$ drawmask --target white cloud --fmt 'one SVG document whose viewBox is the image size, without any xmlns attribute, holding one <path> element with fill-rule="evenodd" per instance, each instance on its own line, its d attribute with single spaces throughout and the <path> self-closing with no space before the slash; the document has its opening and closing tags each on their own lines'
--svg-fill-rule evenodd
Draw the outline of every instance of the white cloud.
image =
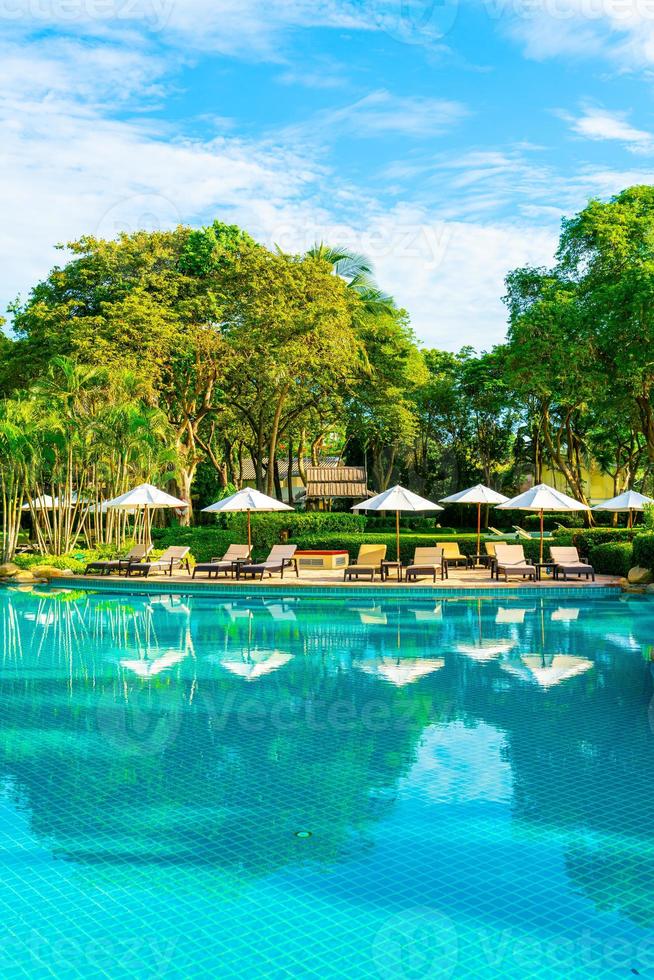
<svg viewBox="0 0 654 980">
<path fill-rule="evenodd" d="M 243 225 L 257 238 L 297 252 L 319 239 L 346 243 L 372 256 L 380 284 L 410 311 L 416 333 L 427 343 L 455 349 L 468 342 L 485 348 L 502 339 L 506 316 L 500 301 L 505 273 L 517 264 L 551 262 L 556 236 L 556 217 L 538 209 L 582 206 L 589 193 L 604 195 L 648 178 L 635 170 L 626 174 L 590 167 L 568 181 L 531 159 L 527 148 L 474 150 L 433 159 L 411 159 L 395 166 L 401 203 L 385 206 L 370 187 L 356 186 L 309 155 L 304 130 L 249 141 L 231 135 L 193 140 L 141 113 L 143 92 L 152 105 L 164 94 L 164 64 L 133 36 L 94 43 L 43 36 L 25 48 L 5 37 L 0 46 L 0 144 L 3 156 L 3 180 L 0 184 L 3 230 L 0 257 L 0 295 L 5 303 L 43 277 L 62 256 L 52 246 L 87 233 L 108 236 L 139 227 L 171 227 L 180 222 L 200 224 L 217 216 Z M 465 110 L 460 104 L 437 99 L 399 97 L 381 90 L 333 113 L 330 125 L 342 133 L 367 135 L 435 133 L 455 126 Z M 321 125 L 313 119 L 308 131 L 315 136 Z M 497 217 L 510 207 L 513 221 Z"/>
<path fill-rule="evenodd" d="M 281 134 L 284 139 L 305 144 L 308 139 L 320 142 L 327 139 L 332 143 L 340 137 L 366 138 L 390 135 L 412 138 L 437 136 L 449 130 L 468 114 L 467 108 L 461 103 L 451 100 L 413 96 L 396 96 L 385 90 L 376 90 L 352 103 L 338 108 L 321 111 L 300 124 L 288 127 Z"/>
<path fill-rule="evenodd" d="M 574 132 L 587 139 L 598 141 L 618 141 L 634 152 L 650 152 L 654 147 L 654 137 L 651 133 L 636 128 L 629 123 L 624 113 L 614 112 L 605 109 L 592 107 L 586 109 L 580 116 L 575 117 L 562 113 L 562 117 L 568 121 Z"/>
<path fill-rule="evenodd" d="M 654 0 L 556 0 L 480 0 L 490 17 L 523 45 L 527 56 L 539 60 L 557 56 L 578 57 L 604 57 L 621 70 L 637 70 L 651 66 L 654 62 Z"/>
<path fill-rule="evenodd" d="M 113 37 L 125 36 L 131 31 L 157 36 L 171 46 L 187 51 L 208 51 L 253 59 L 265 58 L 271 61 L 285 61 L 279 46 L 298 29 L 318 27 L 352 31 L 382 31 L 400 40 L 428 43 L 443 36 L 456 16 L 459 0 L 447 0 L 435 5 L 432 0 L 369 0 L 364 5 L 354 0 L 205 0 L 0 0 L 0 34 L 14 30 L 37 32 L 52 28 L 78 36 Z"/>
</svg>

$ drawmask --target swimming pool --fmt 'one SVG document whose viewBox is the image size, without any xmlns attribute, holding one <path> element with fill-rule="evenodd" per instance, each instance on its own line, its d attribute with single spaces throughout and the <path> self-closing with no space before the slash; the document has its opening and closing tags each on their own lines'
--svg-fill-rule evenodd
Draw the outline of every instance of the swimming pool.
<svg viewBox="0 0 654 980">
<path fill-rule="evenodd" d="M 654 715 L 649 647 L 654 641 L 654 604 L 650 599 L 563 591 L 483 597 L 391 598 L 373 592 L 352 596 L 149 596 L 3 590 L 0 595 L 3 642 L 0 676 L 0 977 L 366 977 L 403 980 L 456 977 L 622 977 L 654 975 Z"/>
</svg>

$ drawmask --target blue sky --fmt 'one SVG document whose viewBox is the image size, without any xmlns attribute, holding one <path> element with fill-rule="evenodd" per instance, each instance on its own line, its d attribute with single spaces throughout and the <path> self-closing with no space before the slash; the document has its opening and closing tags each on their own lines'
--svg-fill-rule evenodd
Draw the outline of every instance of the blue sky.
<svg viewBox="0 0 654 980">
<path fill-rule="evenodd" d="M 467 343 L 486 349 L 504 336 L 503 277 L 516 264 L 551 262 L 562 215 L 579 210 L 590 196 L 605 197 L 632 183 L 651 181 L 654 150 L 652 99 L 654 55 L 654 0 L 242 0 L 0 0 L 0 108 L 3 214 L 0 298 L 3 305 L 28 289 L 60 256 L 52 246 L 85 233 L 112 236 L 123 229 L 205 223 L 216 217 L 241 224 L 256 237 L 296 252 L 321 239 L 365 252 L 373 260 L 379 282 L 407 308 L 420 341 L 454 350 Z"/>
</svg>

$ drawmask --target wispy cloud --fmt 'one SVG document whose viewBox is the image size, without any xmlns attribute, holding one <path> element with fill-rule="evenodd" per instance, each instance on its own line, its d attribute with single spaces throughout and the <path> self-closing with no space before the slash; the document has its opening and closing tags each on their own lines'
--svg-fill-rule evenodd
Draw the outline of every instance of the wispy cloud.
<svg viewBox="0 0 654 980">
<path fill-rule="evenodd" d="M 522 44 L 526 55 L 537 60 L 560 56 L 580 58 L 603 57 L 620 71 L 632 71 L 651 67 L 654 63 L 654 3 L 648 0 L 545 0 L 536 4 L 531 0 L 481 0 L 483 7 L 492 19 L 507 33 Z"/>
<path fill-rule="evenodd" d="M 599 108 L 588 107 L 577 117 L 561 111 L 560 115 L 577 135 L 590 140 L 599 141 L 613 141 L 621 143 L 630 151 L 641 153 L 651 153 L 654 149 L 654 134 L 635 127 L 628 121 L 626 113 Z"/>
<path fill-rule="evenodd" d="M 107 37 L 125 36 L 131 31 L 159 38 L 171 46 L 186 51 L 222 53 L 252 60 L 285 61 L 280 46 L 298 29 L 322 28 L 338 30 L 383 32 L 399 40 L 428 44 L 447 33 L 457 14 L 459 0 L 401 0 L 371 0 L 367 4 L 354 0 L 198 0 L 17 0 L 4 0 L 0 5 L 0 33 L 18 30 L 40 33 L 47 28 L 82 36 Z"/>
<path fill-rule="evenodd" d="M 328 141 L 332 142 L 344 136 L 351 138 L 369 138 L 393 135 L 413 138 L 438 136 L 456 126 L 469 112 L 466 106 L 457 101 L 416 96 L 399 96 L 384 90 L 377 90 L 347 105 L 322 111 L 302 123 L 287 128 L 284 134 L 287 139 Z"/>
</svg>

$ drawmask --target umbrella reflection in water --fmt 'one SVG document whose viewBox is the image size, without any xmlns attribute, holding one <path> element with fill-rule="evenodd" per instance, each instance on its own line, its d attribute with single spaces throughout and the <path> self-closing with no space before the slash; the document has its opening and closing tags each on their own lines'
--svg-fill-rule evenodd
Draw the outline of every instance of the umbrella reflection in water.
<svg viewBox="0 0 654 980">
<path fill-rule="evenodd" d="M 503 670 L 522 681 L 532 684 L 546 690 L 567 680 L 585 673 L 594 666 L 592 660 L 574 655 L 546 652 L 545 612 L 542 598 L 540 604 L 540 652 L 526 654 L 509 658 L 500 664 Z"/>
<path fill-rule="evenodd" d="M 399 687 L 415 682 L 423 677 L 433 673 L 444 667 L 445 663 L 443 659 L 402 658 L 397 657 L 385 657 L 374 660 L 354 662 L 354 667 L 368 674 L 379 677 Z"/>
</svg>

